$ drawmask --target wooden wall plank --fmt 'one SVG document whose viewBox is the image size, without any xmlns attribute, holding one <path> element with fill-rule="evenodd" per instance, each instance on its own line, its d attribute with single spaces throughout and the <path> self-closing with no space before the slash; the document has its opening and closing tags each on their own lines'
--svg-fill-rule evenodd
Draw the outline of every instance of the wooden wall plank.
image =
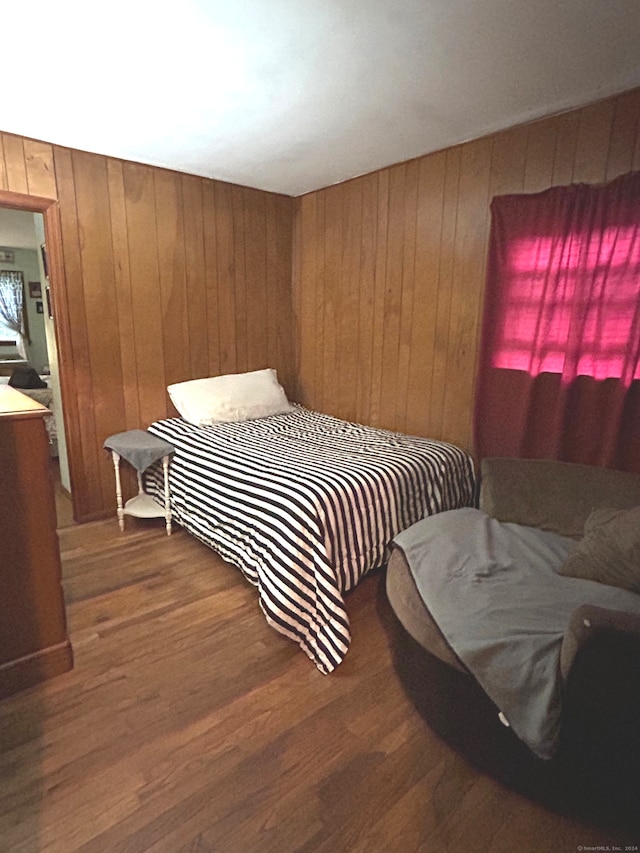
<svg viewBox="0 0 640 853">
<path fill-rule="evenodd" d="M 297 211 L 296 220 L 296 238 L 301 251 L 305 251 L 305 257 L 300 259 L 299 269 L 301 278 L 296 289 L 295 309 L 298 327 L 301 331 L 298 342 L 297 368 L 298 390 L 297 397 L 299 402 L 306 404 L 305 388 L 316 387 L 316 353 L 321 361 L 316 330 L 321 326 L 316 310 L 316 287 L 322 289 L 322 281 L 319 277 L 316 265 L 316 254 L 321 243 L 316 239 L 317 225 L 316 217 L 317 197 L 313 195 L 301 199 Z M 322 397 L 322 389 L 317 389 L 318 397 Z"/>
<path fill-rule="evenodd" d="M 275 210 L 273 228 L 276 244 L 275 260 L 276 264 L 275 298 L 277 307 L 276 316 L 277 320 L 276 345 L 276 366 L 280 380 L 291 397 L 296 387 L 296 374 L 293 303 L 292 265 L 294 200 L 284 196 L 275 196 Z"/>
<path fill-rule="evenodd" d="M 53 147 L 49 144 L 25 138 L 24 145 L 25 164 L 27 178 L 28 194 L 48 198 L 57 198 L 53 154 Z"/>
<path fill-rule="evenodd" d="M 386 286 L 387 256 L 387 248 L 389 237 L 389 170 L 385 169 L 377 173 L 377 201 L 374 291 L 373 302 L 372 364 L 371 413 L 371 425 L 380 426 L 383 421 L 382 379 L 383 375 L 383 343 L 384 305 Z"/>
<path fill-rule="evenodd" d="M 144 428 L 166 412 L 166 387 L 162 339 L 162 299 L 160 285 L 156 224 L 156 203 L 152 168 L 131 163 L 126 163 L 123 170 L 128 234 L 129 262 L 132 282 L 132 309 L 141 424 Z"/>
<path fill-rule="evenodd" d="M 636 170 L 640 169 L 640 112 L 636 122 L 636 135 L 635 148 L 633 158 L 632 169 Z"/>
<path fill-rule="evenodd" d="M 204 232 L 202 188 L 202 179 L 184 174 L 181 178 L 182 189 L 185 260 L 187 303 L 189 361 L 189 378 L 203 378 L 209 375 L 209 354 Z"/>
<path fill-rule="evenodd" d="M 356 421 L 364 423 L 371 423 L 372 357 L 374 328 L 375 264 L 377 210 L 377 175 L 369 175 L 362 180 L 362 219 L 360 245 L 358 320 L 359 320 L 358 335 L 357 374 L 355 407 Z"/>
<path fill-rule="evenodd" d="M 324 285 L 326 273 L 326 257 L 324 231 L 326 224 L 326 216 L 325 212 L 326 200 L 325 196 L 315 197 L 316 212 L 316 252 L 315 256 L 316 282 L 313 286 L 315 294 L 315 316 L 316 320 L 313 341 L 315 341 L 315 352 L 324 353 L 326 328 L 324 320 L 326 291 Z M 314 390 L 317 394 L 314 405 L 323 410 L 326 391 L 325 384 L 324 360 L 321 354 L 319 358 L 314 358 L 315 368 L 315 381 Z"/>
<path fill-rule="evenodd" d="M 278 294 L 277 281 L 278 271 L 277 234 L 276 236 L 278 210 L 275 196 L 269 193 L 265 200 L 266 209 L 265 214 L 266 220 L 265 224 L 266 254 L 266 298 L 267 302 L 266 315 L 266 327 L 267 341 L 266 345 L 267 361 L 269 365 L 277 368 L 278 362 L 277 348 L 278 330 Z M 295 220 L 297 221 L 297 208 L 293 207 Z M 295 241 L 296 237 L 292 235 L 292 240 Z"/>
<path fill-rule="evenodd" d="M 235 304 L 236 306 L 234 248 L 233 237 L 234 229 L 231 185 L 221 184 L 215 187 L 217 201 L 215 215 L 216 243 L 216 256 L 218 287 L 219 332 L 220 340 L 220 367 L 223 374 L 236 372 L 238 362 L 236 350 Z"/>
<path fill-rule="evenodd" d="M 526 159 L 529 131 L 529 126 L 525 125 L 498 133 L 493 138 L 491 158 L 491 181 L 490 188 L 491 196 L 524 192 Z"/>
<path fill-rule="evenodd" d="M 565 185 L 573 182 L 578 136 L 580 128 L 580 112 L 571 112 L 557 117 L 557 137 L 553 168 L 552 185 Z"/>
<path fill-rule="evenodd" d="M 73 159 L 76 205 L 80 238 L 80 256 L 84 294 L 84 312 L 86 328 L 88 361 L 84 366 L 90 377 L 93 400 L 92 409 L 95 434 L 96 450 L 100 453 L 99 464 L 102 505 L 107 505 L 114 494 L 113 475 L 107 455 L 100 450 L 104 439 L 120 430 L 125 414 L 121 360 L 113 356 L 120 351 L 117 292 L 115 278 L 112 240 L 110 231 L 102 225 L 110 221 L 109 189 L 107 163 L 104 157 L 78 152 L 74 152 Z"/>
<path fill-rule="evenodd" d="M 402 293 L 400 310 L 397 393 L 398 397 L 396 429 L 406 431 L 407 427 L 407 411 L 409 407 L 409 375 L 411 358 L 412 328 L 414 320 L 414 295 L 416 276 L 416 240 L 419 175 L 420 161 L 414 160 L 406 164 L 405 183 L 406 188 L 405 195 L 402 274 Z"/>
<path fill-rule="evenodd" d="M 446 377 L 450 346 L 449 336 L 456 240 L 456 227 L 458 211 L 461 148 L 447 150 L 444 165 L 444 182 L 441 237 L 438 278 L 438 288 L 435 308 L 436 314 L 431 397 L 427 425 L 427 434 L 435 438 L 442 438 L 444 434 L 443 418 L 446 392 Z"/>
<path fill-rule="evenodd" d="M 129 258 L 123 170 L 123 161 L 107 158 L 107 167 L 110 225 L 114 266 L 115 292 L 120 353 L 119 358 L 122 380 L 122 390 L 124 406 L 124 424 L 120 424 L 120 431 L 137 428 L 140 422 L 140 414 L 137 383 L 137 376 Z"/>
<path fill-rule="evenodd" d="M 611 180 L 620 175 L 632 170 L 634 154 L 638 133 L 638 124 L 640 113 L 640 89 L 635 89 L 618 97 L 614 103 L 614 110 L 607 161 L 606 174 L 606 180 Z"/>
<path fill-rule="evenodd" d="M 169 385 L 193 378 L 190 359 L 191 345 L 188 310 L 189 298 L 187 283 L 188 271 L 186 259 L 183 187 L 181 177 L 176 173 L 159 171 L 153 173 L 159 280 L 164 376 L 164 381 Z M 176 412 L 167 397 L 166 404 L 166 413 L 172 415 Z M 133 310 L 129 297 L 129 311 Z M 132 342 L 134 333 L 132 327 L 131 332 Z M 135 362 L 135 352 L 132 356 Z"/>
<path fill-rule="evenodd" d="M 234 321 L 236 341 L 236 371 L 241 372 L 248 370 L 247 308 L 246 299 L 246 249 L 245 216 L 245 191 L 243 187 L 233 186 L 231 190 L 233 233 L 233 284 L 235 300 L 235 312 Z"/>
<path fill-rule="evenodd" d="M 217 251 L 215 226 L 216 196 L 215 183 L 211 181 L 204 181 L 202 187 L 203 196 L 204 246 L 204 261 L 205 265 L 204 278 L 206 297 L 206 307 L 207 323 L 206 332 L 208 343 L 208 368 L 207 375 L 214 376 L 221 374 L 218 293 Z"/>
<path fill-rule="evenodd" d="M 405 212 L 404 206 L 406 186 L 406 163 L 389 168 L 388 227 L 388 238 L 386 250 L 386 283 L 384 295 L 383 324 L 379 331 L 382 335 L 383 346 L 381 397 L 381 424 L 386 428 L 395 429 L 398 421 L 398 362 L 400 338 L 400 317 L 402 301 L 403 268 L 404 254 L 403 240 L 405 224 L 404 218 Z"/>
<path fill-rule="evenodd" d="M 100 482 L 97 441 L 93 411 L 93 387 L 89 367 L 89 347 L 84 300 L 84 285 L 81 261 L 81 249 L 72 154 L 71 150 L 55 147 L 54 155 L 63 247 L 63 261 L 65 272 L 72 364 L 64 364 L 63 369 L 72 375 L 66 386 L 74 389 L 74 400 L 68 395 L 64 398 L 65 412 L 65 424 L 70 424 L 71 429 L 66 437 L 69 455 L 76 461 L 72 468 L 75 474 L 72 480 L 75 508 L 80 507 L 82 516 L 91 517 L 100 511 L 102 505 L 100 489 L 93 488 L 92 484 L 94 477 Z M 78 428 L 73 429 L 74 422 Z"/>
<path fill-rule="evenodd" d="M 324 299 L 323 322 L 324 328 L 323 347 L 320 355 L 323 367 L 323 409 L 332 414 L 339 415 L 339 406 L 336 392 L 341 368 L 339 360 L 338 335 L 340 316 L 340 289 L 342 266 L 342 230 L 344 223 L 343 200 L 343 186 L 338 186 L 327 189 L 325 196 L 325 225 L 321 234 L 324 259 Z M 305 399 L 309 398 L 305 392 Z"/>
<path fill-rule="evenodd" d="M 456 248 L 453 266 L 451 307 L 449 322 L 449 337 L 446 364 L 442 434 L 455 443 L 468 447 L 471 431 L 476 355 L 486 263 L 486 253 L 488 237 L 488 223 L 491 139 L 482 139 L 462 147 L 460 169 L 458 214 L 456 220 Z"/>
<path fill-rule="evenodd" d="M 267 331 L 266 222 L 265 194 L 257 190 L 246 189 L 244 193 L 245 212 L 244 216 L 245 230 L 253 236 L 246 242 L 245 259 L 245 293 L 247 349 L 247 370 L 255 370 L 270 366 L 267 361 L 268 344 Z"/>
<path fill-rule="evenodd" d="M 548 188 L 552 182 L 553 166 L 557 135 L 557 125 L 556 118 L 537 122 L 530 126 L 528 130 L 525 158 L 525 168 L 523 192 L 528 193 L 536 193 Z"/>
<path fill-rule="evenodd" d="M 607 166 L 607 158 L 610 145 L 611 129 L 614 111 L 614 100 L 610 99 L 584 108 L 580 112 L 580 121 L 573 173 L 573 182 L 598 183 L 605 181 Z"/>
<path fill-rule="evenodd" d="M 360 283 L 362 228 L 362 181 L 347 183 L 343 192 L 344 218 L 343 250 L 341 259 L 339 312 L 338 317 L 338 357 L 340 368 L 340 381 L 336 383 L 337 399 L 337 409 L 346 420 L 356 421 L 357 393 L 359 363 L 358 363 L 360 316 Z"/>
<path fill-rule="evenodd" d="M 6 176 L 6 189 L 13 192 L 29 194 L 25 156 L 24 146 L 26 141 L 21 137 L 10 134 L 3 134 Z"/>
<path fill-rule="evenodd" d="M 437 155 L 419 160 L 418 191 L 416 218 L 416 243 L 414 303 L 410 333 L 410 359 L 407 379 L 405 427 L 410 434 L 420 433 L 429 417 L 433 379 L 433 370 L 437 314 L 438 284 L 443 218 L 442 214 L 446 155 L 442 151 Z"/>
</svg>

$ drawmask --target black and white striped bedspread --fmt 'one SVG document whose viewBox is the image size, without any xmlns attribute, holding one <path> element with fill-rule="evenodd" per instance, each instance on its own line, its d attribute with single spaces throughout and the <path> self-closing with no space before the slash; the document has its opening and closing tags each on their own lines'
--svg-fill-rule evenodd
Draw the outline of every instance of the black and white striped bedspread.
<svg viewBox="0 0 640 853">
<path fill-rule="evenodd" d="M 343 660 L 351 640 L 344 596 L 367 572 L 387 562 L 389 542 L 396 534 L 428 514 L 473 504 L 475 486 L 472 460 L 463 450 L 449 444 L 350 423 L 297 406 L 291 413 L 239 423 L 195 427 L 178 418 L 154 422 L 148 430 L 177 447 L 170 466 L 171 506 L 175 521 L 240 569 L 249 581 L 258 587 L 260 603 L 269 624 L 298 643 L 323 673 L 329 673 Z M 162 504 L 162 476 L 160 467 L 153 466 L 147 484 Z"/>
</svg>

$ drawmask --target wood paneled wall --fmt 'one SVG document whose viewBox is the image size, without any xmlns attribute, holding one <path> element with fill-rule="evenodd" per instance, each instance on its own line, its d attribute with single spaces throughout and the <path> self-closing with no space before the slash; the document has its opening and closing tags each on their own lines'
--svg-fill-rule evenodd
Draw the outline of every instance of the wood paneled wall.
<svg viewBox="0 0 640 853">
<path fill-rule="evenodd" d="M 169 383 L 211 374 L 275 366 L 288 392 L 305 404 L 350 419 L 444 439 L 471 447 L 471 418 L 491 197 L 500 193 L 534 191 L 573 181 L 599 182 L 640 166 L 640 89 L 597 104 L 404 163 L 305 196 L 297 200 L 0 133 L 0 189 L 58 200 L 62 255 L 53 300 L 65 331 L 60 342 L 74 501 L 79 519 L 89 519 L 114 509 L 113 473 L 101 442 L 109 435 L 174 413 L 165 391 Z"/>
<path fill-rule="evenodd" d="M 294 300 L 296 320 L 298 391 L 300 402 L 345 418 L 447 440 L 471 449 L 471 420 L 489 226 L 489 203 L 495 194 L 541 191 L 553 185 L 575 182 L 601 182 L 640 166 L 640 89 L 558 116 L 526 125 L 392 167 L 297 199 L 294 259 Z"/>
<path fill-rule="evenodd" d="M 295 386 L 291 284 L 293 200 L 286 197 L 37 142 L 12 135 L 0 133 L 0 189 L 58 200 L 63 268 L 52 286 L 58 321 L 69 333 L 59 340 L 74 502 L 79 519 L 95 518 L 115 508 L 114 476 L 109 458 L 102 448 L 104 437 L 120 431 L 148 426 L 153 420 L 175 414 L 165 389 L 168 384 L 186 379 L 274 366 L 290 394 Z"/>
</svg>

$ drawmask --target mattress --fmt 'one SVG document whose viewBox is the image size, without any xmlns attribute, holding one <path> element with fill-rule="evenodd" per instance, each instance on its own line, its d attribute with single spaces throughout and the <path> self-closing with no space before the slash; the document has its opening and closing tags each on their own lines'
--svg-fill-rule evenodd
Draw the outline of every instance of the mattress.
<svg viewBox="0 0 640 853">
<path fill-rule="evenodd" d="M 295 405 L 290 413 L 239 423 L 194 426 L 178 418 L 154 422 L 148 430 L 176 447 L 169 473 L 173 519 L 239 569 L 258 588 L 260 605 L 270 625 L 299 644 L 323 673 L 330 673 L 343 660 L 351 641 L 345 596 L 365 574 L 387 562 L 392 537 L 421 518 L 443 510 L 473 505 L 475 494 L 474 463 L 466 452 L 450 444 L 351 423 Z M 147 488 L 162 502 L 162 470 L 157 464 L 147 473 Z"/>
</svg>

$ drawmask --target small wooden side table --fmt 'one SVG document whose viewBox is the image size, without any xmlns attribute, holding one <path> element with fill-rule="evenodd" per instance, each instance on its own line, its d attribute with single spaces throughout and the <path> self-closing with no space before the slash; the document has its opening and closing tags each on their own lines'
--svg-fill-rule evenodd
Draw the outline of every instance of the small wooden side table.
<svg viewBox="0 0 640 853">
<path fill-rule="evenodd" d="M 115 473 L 118 523 L 120 530 L 124 532 L 124 515 L 142 518 L 165 518 L 167 535 L 171 535 L 171 515 L 168 470 L 170 457 L 175 451 L 175 447 L 167 442 L 143 430 L 130 430 L 107 437 L 104 442 L 103 447 L 111 452 Z M 164 479 L 164 506 L 159 505 L 152 496 L 145 492 L 142 477 L 145 470 L 157 460 L 162 460 Z M 119 467 L 121 457 L 136 468 L 138 484 L 138 494 L 123 504 Z"/>
</svg>

